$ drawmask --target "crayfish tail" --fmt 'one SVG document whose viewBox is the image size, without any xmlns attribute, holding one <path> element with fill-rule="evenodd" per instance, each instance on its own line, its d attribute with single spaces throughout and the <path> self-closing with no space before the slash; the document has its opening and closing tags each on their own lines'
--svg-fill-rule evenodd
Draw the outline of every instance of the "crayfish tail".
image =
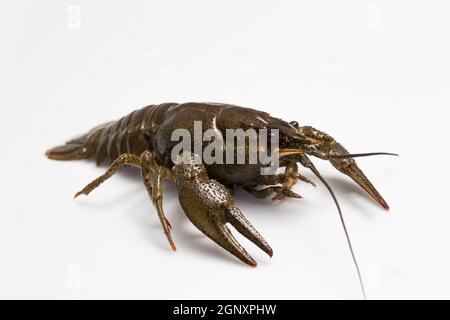
<svg viewBox="0 0 450 320">
<path fill-rule="evenodd" d="M 68 160 L 81 159 L 86 158 L 86 148 L 81 144 L 65 144 L 67 145 L 63 145 L 52 148 L 46 151 L 45 155 L 50 159 L 57 160 Z"/>
<path fill-rule="evenodd" d="M 105 144 L 100 142 L 100 138 L 102 134 L 108 127 L 110 123 L 106 123 L 92 129 L 87 133 L 75 138 L 68 141 L 63 145 L 57 146 L 46 151 L 45 155 L 50 159 L 57 160 L 67 160 L 88 159 L 94 156 L 99 145 L 103 146 Z"/>
</svg>

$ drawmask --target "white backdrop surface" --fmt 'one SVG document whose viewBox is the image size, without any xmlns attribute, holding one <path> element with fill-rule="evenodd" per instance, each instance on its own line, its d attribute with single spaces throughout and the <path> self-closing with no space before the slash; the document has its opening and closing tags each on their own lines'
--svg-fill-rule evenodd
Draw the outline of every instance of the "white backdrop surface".
<svg viewBox="0 0 450 320">
<path fill-rule="evenodd" d="M 366 284 L 368 298 L 450 298 L 450 282 L 448 184 L 448 121 L 450 69 L 448 2 L 444 1 L 274 1 L 26 1 L 2 2 L 0 6 L 0 88 L 1 199 L 0 204 L 0 298 L 179 298 L 344 299 L 361 298 L 357 279 L 333 202 L 322 185 L 316 189 L 301 183 L 294 188 L 306 199 L 278 202 L 256 199 L 241 190 L 236 190 L 236 204 L 275 249 L 272 260 L 242 237 L 238 238 L 259 263 L 257 268 L 246 267 L 196 230 L 183 214 L 173 186 L 165 185 L 165 211 L 173 226 L 173 236 L 179 251 L 171 252 L 149 199 L 134 169 L 117 175 L 88 197 L 72 200 L 74 192 L 105 170 L 89 162 L 56 162 L 45 159 L 45 150 L 100 123 L 123 116 L 138 107 L 160 102 L 214 101 L 258 108 L 279 117 L 328 131 L 353 152 L 388 151 L 401 153 L 399 158 L 362 158 L 358 162 L 392 207 L 387 214 L 348 179 L 320 160 L 315 161 L 335 190 L 341 203 Z"/>
</svg>

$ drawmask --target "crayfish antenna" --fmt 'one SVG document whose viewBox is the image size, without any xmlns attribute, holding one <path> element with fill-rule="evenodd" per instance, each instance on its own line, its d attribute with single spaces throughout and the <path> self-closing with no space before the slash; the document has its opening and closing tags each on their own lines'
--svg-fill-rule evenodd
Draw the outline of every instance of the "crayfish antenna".
<svg viewBox="0 0 450 320">
<path fill-rule="evenodd" d="M 302 159 L 302 164 L 306 167 L 310 169 L 316 176 L 325 186 L 328 190 L 333 199 L 338 211 L 341 222 L 346 238 L 347 242 L 357 273 L 362 293 L 364 300 L 367 300 L 366 293 L 364 283 L 362 277 L 356 257 L 353 249 L 348 231 L 345 222 L 342 211 L 340 207 L 339 203 L 335 194 L 331 187 L 318 171 L 312 162 L 305 155 Z"/>
<path fill-rule="evenodd" d="M 386 152 L 370 152 L 368 153 L 363 153 L 349 154 L 351 153 L 345 154 L 337 154 L 329 155 L 328 158 L 330 159 L 334 158 L 335 159 L 343 159 L 352 158 L 365 157 L 382 155 L 395 156 L 399 157 L 399 154 Z"/>
</svg>

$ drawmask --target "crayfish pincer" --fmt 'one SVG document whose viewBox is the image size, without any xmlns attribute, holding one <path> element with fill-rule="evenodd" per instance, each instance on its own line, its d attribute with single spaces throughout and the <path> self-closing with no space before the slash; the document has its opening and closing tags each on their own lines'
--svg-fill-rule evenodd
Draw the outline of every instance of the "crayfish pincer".
<svg viewBox="0 0 450 320">
<path fill-rule="evenodd" d="M 221 246 L 249 265 L 256 266 L 256 262 L 253 259 L 237 241 L 233 236 L 225 224 L 229 222 L 244 236 L 254 243 L 270 256 L 272 256 L 273 252 L 270 246 L 243 215 L 238 208 L 233 206 L 233 200 L 230 191 L 218 181 L 209 179 L 205 167 L 202 163 L 195 164 L 195 155 L 189 158 L 187 162 L 182 163 L 176 166 L 176 183 L 179 194 L 179 200 L 187 216 L 196 227 Z"/>
<path fill-rule="evenodd" d="M 385 209 L 389 209 L 387 203 L 357 165 L 354 158 L 381 154 L 395 155 L 383 152 L 351 154 L 331 136 L 310 126 L 301 126 L 295 121 L 288 122 L 271 116 L 267 113 L 253 109 L 218 103 L 166 103 L 158 105 L 151 105 L 135 111 L 120 119 L 95 127 L 87 133 L 62 145 L 48 150 L 46 154 L 50 159 L 61 160 L 86 159 L 94 158 L 98 165 L 106 161 L 110 164 L 107 172 L 91 182 L 74 196 L 87 195 L 124 166 L 133 166 L 140 170 L 143 183 L 155 207 L 164 232 L 174 252 L 176 247 L 171 235 L 171 226 L 163 211 L 163 199 L 162 180 L 176 182 L 180 204 L 190 221 L 208 237 L 248 265 L 256 266 L 256 262 L 236 240 L 225 224 L 230 224 L 240 233 L 255 244 L 271 257 L 273 253 L 270 246 L 234 204 L 231 192 L 234 186 L 240 186 L 249 193 L 259 198 L 264 198 L 274 195 L 272 199 L 302 198 L 291 189 L 298 181 L 315 184 L 298 172 L 298 164 L 312 171 L 330 192 L 336 204 L 362 287 L 361 277 L 339 205 L 331 188 L 312 163 L 310 155 L 328 161 L 337 169 L 351 178 Z M 279 172 L 280 167 L 285 171 Z"/>
</svg>

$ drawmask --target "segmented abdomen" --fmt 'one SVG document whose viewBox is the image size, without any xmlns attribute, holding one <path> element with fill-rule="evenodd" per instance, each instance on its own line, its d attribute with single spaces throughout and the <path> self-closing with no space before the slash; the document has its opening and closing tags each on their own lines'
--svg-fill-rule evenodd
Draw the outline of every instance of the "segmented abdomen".
<svg viewBox="0 0 450 320">
<path fill-rule="evenodd" d="M 101 165 L 106 159 L 109 163 L 113 161 L 120 155 L 126 153 L 140 155 L 143 151 L 152 147 L 145 139 L 144 133 L 149 130 L 156 130 L 164 119 L 164 115 L 170 108 L 179 105 L 175 103 L 165 103 L 158 105 L 151 105 L 134 111 L 128 115 L 116 121 L 109 122 L 92 129 L 87 133 L 78 138 L 69 141 L 64 145 L 56 147 L 47 151 L 47 156 L 53 159 L 60 160 L 83 159 L 95 157 L 96 163 Z"/>
</svg>

